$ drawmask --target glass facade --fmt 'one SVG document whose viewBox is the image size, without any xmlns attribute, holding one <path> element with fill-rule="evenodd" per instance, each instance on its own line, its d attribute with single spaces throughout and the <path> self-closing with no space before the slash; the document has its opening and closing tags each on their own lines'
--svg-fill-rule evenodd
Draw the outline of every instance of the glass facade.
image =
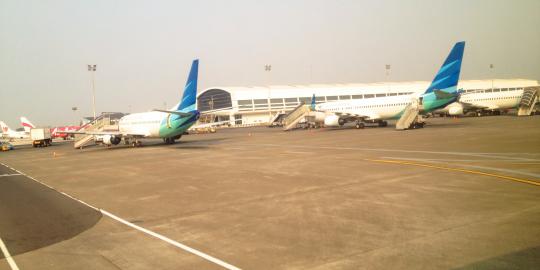
<svg viewBox="0 0 540 270">
<path fill-rule="evenodd" d="M 212 89 L 207 91 L 200 95 L 197 99 L 197 106 L 198 110 L 202 112 L 212 110 L 232 108 L 232 102 L 230 93 L 226 91 L 219 89 Z"/>
</svg>

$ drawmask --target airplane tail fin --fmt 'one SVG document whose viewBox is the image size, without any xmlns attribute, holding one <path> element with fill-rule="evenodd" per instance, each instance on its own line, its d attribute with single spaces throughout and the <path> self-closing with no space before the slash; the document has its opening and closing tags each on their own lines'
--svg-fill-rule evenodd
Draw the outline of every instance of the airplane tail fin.
<svg viewBox="0 0 540 270">
<path fill-rule="evenodd" d="M 452 49 L 430 85 L 425 92 L 425 94 L 430 93 L 436 90 L 443 91 L 449 93 L 457 93 L 457 86 L 459 79 L 464 51 L 465 46 L 465 42 L 464 41 L 460 42 L 457 42 Z"/>
<path fill-rule="evenodd" d="M 13 131 L 8 127 L 7 123 L 6 125 L 3 121 L 0 121 L 0 128 L 2 132 L 3 133 L 7 133 Z"/>
<path fill-rule="evenodd" d="M 30 132 L 30 129 L 35 128 L 35 127 L 27 118 L 23 116 L 24 117 L 20 117 L 20 120 L 23 127 L 25 131 L 26 132 Z"/>
<path fill-rule="evenodd" d="M 199 60 L 195 59 L 192 63 L 191 69 L 184 90 L 182 99 L 176 108 L 176 110 L 191 111 L 196 109 L 196 100 L 197 90 L 198 72 Z"/>
<path fill-rule="evenodd" d="M 314 93 L 311 100 L 311 103 L 310 108 L 313 112 L 315 110 L 316 104 L 316 97 Z"/>
</svg>

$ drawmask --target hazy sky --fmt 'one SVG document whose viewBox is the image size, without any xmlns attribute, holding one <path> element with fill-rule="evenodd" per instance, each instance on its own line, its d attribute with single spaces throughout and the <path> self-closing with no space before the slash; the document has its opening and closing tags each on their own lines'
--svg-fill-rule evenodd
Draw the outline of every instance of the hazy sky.
<svg viewBox="0 0 540 270">
<path fill-rule="evenodd" d="M 73 123 L 82 116 L 91 116 L 91 98 L 90 77 L 86 64 L 97 64 L 96 81 L 97 111 L 143 111 L 176 103 L 179 99 L 192 58 L 201 58 L 199 89 L 214 86 L 241 86 L 277 84 L 336 83 L 376 82 L 385 80 L 384 64 L 392 64 L 391 81 L 431 80 L 455 41 L 467 40 L 462 79 L 490 79 L 489 63 L 495 64 L 494 76 L 498 78 L 524 78 L 540 80 L 540 0 L 479 1 L 465 0 L 452 1 L 424 0 L 369 1 L 351 0 L 262 0 L 136 1 L 88 0 L 44 1 L 0 0 L 0 118 L 15 128 L 20 127 L 18 119 L 22 114 L 38 125 L 56 125 Z M 264 72 L 264 64 L 273 64 L 270 74 Z M 72 105 L 80 108 L 75 114 L 71 110 Z"/>
</svg>

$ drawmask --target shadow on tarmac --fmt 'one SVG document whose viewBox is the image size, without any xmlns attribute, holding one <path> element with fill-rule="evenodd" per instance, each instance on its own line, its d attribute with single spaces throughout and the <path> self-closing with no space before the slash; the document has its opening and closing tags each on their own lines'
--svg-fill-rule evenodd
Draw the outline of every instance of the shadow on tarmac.
<svg viewBox="0 0 540 270">
<path fill-rule="evenodd" d="M 453 270 L 467 270 L 472 269 L 477 270 L 508 269 L 537 269 L 540 264 L 540 246 L 534 247 L 499 256 L 491 258 L 477 262 L 458 268 L 454 268 Z"/>
<path fill-rule="evenodd" d="M 12 256 L 48 246 L 71 238 L 93 227 L 102 217 L 100 212 L 61 194 L 23 175 L 17 175 L 2 178 L 0 182 L 0 237 L 4 242 Z M 0 166 L 0 174 L 13 173 L 7 171 L 6 167 Z M 0 251 L 0 259 L 4 256 Z"/>
</svg>

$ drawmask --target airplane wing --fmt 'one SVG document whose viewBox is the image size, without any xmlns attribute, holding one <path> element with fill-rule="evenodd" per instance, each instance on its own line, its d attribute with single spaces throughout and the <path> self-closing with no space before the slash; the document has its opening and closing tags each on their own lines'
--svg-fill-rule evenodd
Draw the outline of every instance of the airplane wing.
<svg viewBox="0 0 540 270">
<path fill-rule="evenodd" d="M 463 108 L 467 110 L 476 109 L 486 109 L 493 110 L 498 109 L 498 106 L 485 105 L 481 104 L 475 104 L 459 101 L 459 102 L 463 107 Z"/>
<path fill-rule="evenodd" d="M 178 115 L 182 117 L 189 117 L 193 115 L 192 113 L 187 113 L 176 111 L 163 110 L 157 109 L 152 110 L 154 111 L 163 112 L 165 113 L 174 114 Z"/>
<path fill-rule="evenodd" d="M 230 123 L 230 121 L 220 121 L 218 122 L 206 123 L 204 124 L 194 125 L 189 128 L 189 130 L 191 130 L 203 128 L 208 128 L 222 125 L 226 125 Z"/>
</svg>

